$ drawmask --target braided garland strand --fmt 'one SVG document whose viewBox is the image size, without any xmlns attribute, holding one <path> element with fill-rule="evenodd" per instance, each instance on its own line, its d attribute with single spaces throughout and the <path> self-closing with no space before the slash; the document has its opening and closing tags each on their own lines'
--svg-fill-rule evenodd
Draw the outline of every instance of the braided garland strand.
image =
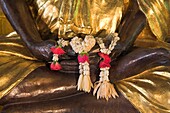
<svg viewBox="0 0 170 113">
<path fill-rule="evenodd" d="M 100 47 L 100 51 L 99 56 L 103 58 L 104 60 L 100 62 L 99 66 L 100 68 L 100 75 L 99 73 L 100 80 L 95 83 L 94 88 L 93 94 L 94 96 L 97 92 L 97 99 L 101 98 L 105 98 L 108 102 L 108 99 L 112 97 L 114 98 L 118 97 L 118 95 L 113 85 L 113 84 L 110 83 L 109 76 L 109 70 L 111 66 L 110 64 L 111 60 L 111 57 L 110 59 L 109 55 L 114 48 L 117 42 L 120 38 L 119 38 L 117 33 L 114 33 L 113 36 L 113 38 L 110 45 L 109 44 L 109 48 L 107 50 L 103 42 L 102 38 L 96 38 L 97 42 L 98 43 Z"/>
</svg>

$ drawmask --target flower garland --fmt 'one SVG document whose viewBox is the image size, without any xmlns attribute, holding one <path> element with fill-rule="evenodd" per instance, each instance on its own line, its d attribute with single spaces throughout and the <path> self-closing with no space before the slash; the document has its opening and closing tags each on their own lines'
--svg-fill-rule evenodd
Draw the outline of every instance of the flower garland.
<svg viewBox="0 0 170 113">
<path fill-rule="evenodd" d="M 51 47 L 50 51 L 51 50 L 53 54 L 52 62 L 50 66 L 50 69 L 53 70 L 61 70 L 62 68 L 60 64 L 58 63 L 59 59 L 59 55 L 62 55 L 66 53 L 62 48 L 63 47 L 68 46 L 69 43 L 67 43 L 69 42 L 62 39 L 59 39 L 57 43 L 58 43 L 58 45 Z"/>
<path fill-rule="evenodd" d="M 87 92 L 90 92 L 93 85 L 90 78 L 90 74 L 89 59 L 88 52 L 93 48 L 97 41 L 98 44 L 100 48 L 100 52 L 98 54 L 103 60 L 101 61 L 99 65 L 100 69 L 100 75 L 99 73 L 100 80 L 95 83 L 94 88 L 93 94 L 94 96 L 97 92 L 97 99 L 101 98 L 105 98 L 107 100 L 112 97 L 116 98 L 116 95 L 118 98 L 118 95 L 113 85 L 113 84 L 110 83 L 109 76 L 109 70 L 111 66 L 110 63 L 111 63 L 111 59 L 109 56 L 109 55 L 114 48 L 117 42 L 120 38 L 119 38 L 117 33 L 114 33 L 113 36 L 112 40 L 109 46 L 109 48 L 106 48 L 103 42 L 102 38 L 96 38 L 96 41 L 94 37 L 90 35 L 86 35 L 84 39 L 78 37 L 74 37 L 70 42 L 70 44 L 73 50 L 77 53 L 78 53 L 79 71 L 80 76 L 79 77 L 77 85 L 77 89 L 80 90 Z M 65 52 L 62 48 L 62 47 L 68 46 L 69 42 L 62 39 L 61 38 L 58 42 L 58 45 L 51 48 L 51 50 L 53 54 L 53 61 L 50 66 L 51 70 L 61 70 L 62 68 L 60 64 L 58 63 L 59 59 L 59 55 L 61 55 L 65 54 Z"/>
<path fill-rule="evenodd" d="M 103 58 L 103 62 L 102 60 L 99 65 L 100 69 L 100 80 L 95 83 L 94 88 L 93 94 L 94 96 L 97 92 L 97 99 L 101 98 L 105 98 L 107 100 L 112 97 L 116 98 L 117 95 L 118 97 L 118 95 L 114 87 L 109 81 L 110 81 L 109 78 L 109 70 L 111 66 L 110 64 L 111 60 L 111 57 L 110 59 L 109 55 L 114 48 L 117 42 L 120 38 L 119 38 L 117 33 L 112 34 L 114 35 L 110 45 L 109 44 L 109 48 L 107 50 L 103 42 L 102 38 L 96 38 L 97 42 L 99 45 L 101 49 L 100 48 L 100 53 L 98 53 L 101 58 Z"/>
<path fill-rule="evenodd" d="M 79 72 L 80 76 L 79 77 L 77 87 L 78 85 L 77 89 L 79 90 L 82 90 L 86 92 L 90 92 L 91 91 L 91 87 L 93 87 L 93 85 L 90 78 L 90 73 L 89 60 L 88 53 L 94 45 L 95 45 L 96 41 L 93 36 L 89 35 L 86 35 L 85 39 L 83 41 L 82 38 L 75 37 L 71 40 L 70 44 L 74 51 L 79 54 L 78 56 L 79 68 Z"/>
</svg>

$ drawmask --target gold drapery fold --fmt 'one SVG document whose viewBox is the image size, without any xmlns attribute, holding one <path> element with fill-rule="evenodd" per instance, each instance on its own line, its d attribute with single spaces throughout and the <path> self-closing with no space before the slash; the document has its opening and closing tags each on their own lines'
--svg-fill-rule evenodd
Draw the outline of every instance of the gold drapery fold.
<svg viewBox="0 0 170 113">
<path fill-rule="evenodd" d="M 1 98 L 7 94 L 8 94 L 9 91 L 17 85 L 30 73 L 37 68 L 44 65 L 44 63 L 36 61 L 36 60 L 24 46 L 22 43 L 22 42 L 19 37 L 1 37 L 0 40 L 0 98 Z"/>
<path fill-rule="evenodd" d="M 159 66 L 145 71 L 144 72 L 132 77 L 124 79 L 117 83 L 117 86 L 119 90 L 141 113 L 169 113 L 170 111 L 170 66 Z"/>
<path fill-rule="evenodd" d="M 170 7 L 170 2 L 169 2 L 165 0 L 138 0 L 138 3 L 141 10 L 146 16 L 150 27 L 153 33 L 158 39 L 158 40 L 165 41 L 170 35 L 170 12 L 169 5 Z"/>
<path fill-rule="evenodd" d="M 7 37 L 0 37 L 0 53 L 3 54 L 8 54 L 20 57 L 31 60 L 36 60 L 36 59 L 25 46 L 21 40 L 20 37 L 15 34 L 11 35 L 13 36 Z"/>
<path fill-rule="evenodd" d="M 112 1 L 104 0 L 53 0 L 34 0 L 33 5 L 34 6 L 36 6 L 36 10 L 39 12 L 37 14 L 33 12 L 35 14 L 33 14 L 37 21 L 37 25 L 40 30 L 46 32 L 44 31 L 48 29 L 44 27 L 48 27 L 51 31 L 51 32 L 59 36 L 60 37 L 67 38 L 71 38 L 77 35 L 78 34 L 91 34 L 95 35 L 102 31 L 105 36 L 111 32 L 115 32 L 116 29 L 120 22 L 122 17 L 123 9 L 125 9 L 125 5 L 123 1 L 124 0 L 110 0 Z M 45 25 L 43 27 L 43 24 L 47 24 Z"/>
</svg>

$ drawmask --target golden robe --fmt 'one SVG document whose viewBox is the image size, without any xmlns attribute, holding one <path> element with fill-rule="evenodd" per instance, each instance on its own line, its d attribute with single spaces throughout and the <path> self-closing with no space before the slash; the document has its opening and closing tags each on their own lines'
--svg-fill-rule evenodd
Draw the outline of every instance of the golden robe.
<svg viewBox="0 0 170 113">
<path fill-rule="evenodd" d="M 95 36 L 105 36 L 111 32 L 115 32 L 123 16 L 126 11 L 129 1 L 117 0 L 27 0 L 38 28 L 42 36 L 44 35 L 53 34 L 59 37 L 70 38 L 75 36 L 79 34 L 91 34 Z M 145 71 L 141 73 L 132 77 L 124 79 L 116 83 L 115 84 L 118 89 L 140 112 L 145 113 L 151 112 L 158 113 L 170 113 L 170 66 L 160 66 Z M 37 68 L 44 65 L 44 63 L 39 61 L 35 58 L 31 54 L 24 45 L 18 36 L 12 36 L 14 35 L 0 38 L 0 98 L 7 94 L 13 88 L 18 84 L 30 73 Z M 140 10 L 144 13 L 147 18 L 151 32 L 156 36 L 159 41 L 165 41 L 169 35 L 170 31 L 169 19 L 170 9 L 168 9 L 170 6 L 170 2 L 162 0 L 137 0 Z M 142 37 L 148 36 L 143 31 Z M 170 46 L 166 47 L 166 49 L 170 50 Z"/>
</svg>

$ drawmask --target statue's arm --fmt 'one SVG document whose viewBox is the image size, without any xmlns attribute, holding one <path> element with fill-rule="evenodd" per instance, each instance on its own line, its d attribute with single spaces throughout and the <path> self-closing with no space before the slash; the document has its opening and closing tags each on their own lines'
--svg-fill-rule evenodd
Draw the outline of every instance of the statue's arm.
<svg viewBox="0 0 170 113">
<path fill-rule="evenodd" d="M 139 10 L 139 7 L 136 1 L 137 0 L 132 0 L 132 2 L 130 4 L 126 14 L 125 15 L 122 21 L 120 26 L 119 27 L 119 33 L 120 41 L 119 41 L 117 46 L 116 47 L 114 52 L 113 50 L 112 56 L 113 60 L 117 57 L 123 52 L 129 50 L 130 47 L 132 47 L 135 41 L 138 36 L 142 31 L 145 27 L 146 23 L 147 23 L 145 15 Z"/>
<path fill-rule="evenodd" d="M 42 41 L 42 40 L 35 23 L 32 17 L 29 9 L 27 4 L 25 0 L 0 0 L 0 5 L 5 14 L 12 26 L 17 32 L 21 37 L 25 44 L 30 50 L 34 55 L 36 57 L 41 60 L 48 60 L 50 56 L 50 50 L 49 48 L 54 45 L 54 42 L 50 41 Z"/>
<path fill-rule="evenodd" d="M 0 3 L 1 7 L 3 10 L 9 21 L 13 27 L 21 37 L 26 44 L 27 46 L 31 46 L 34 43 L 40 42 L 42 41 L 37 29 L 33 20 L 31 16 L 30 12 L 26 3 L 25 0 L 0 0 Z"/>
</svg>

